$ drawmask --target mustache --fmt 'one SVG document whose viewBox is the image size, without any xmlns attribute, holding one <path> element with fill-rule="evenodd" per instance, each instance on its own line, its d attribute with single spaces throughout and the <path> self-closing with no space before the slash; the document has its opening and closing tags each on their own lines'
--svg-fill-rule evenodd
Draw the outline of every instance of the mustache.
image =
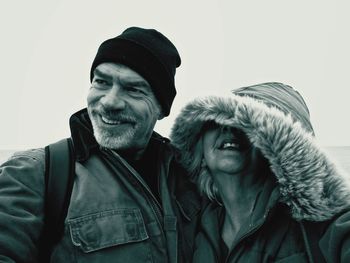
<svg viewBox="0 0 350 263">
<path fill-rule="evenodd" d="M 120 110 L 106 109 L 102 107 L 98 107 L 96 108 L 92 108 L 91 111 L 92 113 L 101 115 L 109 119 L 116 121 L 125 122 L 129 122 L 133 123 L 137 122 L 136 118 L 131 116 L 131 114 L 128 114 L 125 110 L 122 112 L 118 111 Z"/>
</svg>

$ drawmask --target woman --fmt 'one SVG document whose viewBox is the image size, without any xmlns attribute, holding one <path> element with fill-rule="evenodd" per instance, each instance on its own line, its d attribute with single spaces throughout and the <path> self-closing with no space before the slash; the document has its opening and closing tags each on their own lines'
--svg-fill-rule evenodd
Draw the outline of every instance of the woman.
<svg viewBox="0 0 350 263">
<path fill-rule="evenodd" d="M 230 98 L 209 97 L 195 100 L 187 105 L 176 119 L 171 135 L 173 143 L 181 151 L 181 160 L 203 194 L 203 208 L 200 227 L 196 239 L 194 262 L 350 262 L 350 214 L 348 210 L 350 206 L 350 188 L 347 175 L 339 169 L 315 142 L 308 109 L 301 95 L 289 86 L 279 83 L 265 83 L 235 90 Z"/>
</svg>

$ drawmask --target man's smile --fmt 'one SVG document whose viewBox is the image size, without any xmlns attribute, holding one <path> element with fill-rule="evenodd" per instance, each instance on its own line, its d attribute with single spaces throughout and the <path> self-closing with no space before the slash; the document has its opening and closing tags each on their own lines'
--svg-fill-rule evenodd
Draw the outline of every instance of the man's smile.
<svg viewBox="0 0 350 263">
<path fill-rule="evenodd" d="M 110 125 L 126 125 L 126 124 L 130 125 L 134 125 L 136 122 L 136 121 L 131 119 L 127 117 L 123 117 L 119 116 L 115 117 L 103 115 L 102 114 L 98 114 L 99 117 L 103 124 Z"/>
</svg>

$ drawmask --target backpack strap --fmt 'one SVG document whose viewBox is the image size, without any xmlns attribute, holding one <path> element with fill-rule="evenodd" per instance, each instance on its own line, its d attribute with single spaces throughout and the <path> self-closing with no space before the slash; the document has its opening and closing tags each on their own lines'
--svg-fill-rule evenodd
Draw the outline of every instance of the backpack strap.
<svg viewBox="0 0 350 263">
<path fill-rule="evenodd" d="M 304 222 L 299 222 L 303 236 L 306 248 L 307 254 L 311 263 L 326 263 L 325 259 L 319 246 L 319 242 L 321 238 L 324 233 L 326 228 L 329 224 L 329 222 L 328 221 L 324 222 L 316 222 L 302 221 Z"/>
<path fill-rule="evenodd" d="M 67 138 L 49 145 L 45 147 L 45 208 L 44 206 L 45 212 L 43 233 L 41 239 L 41 245 L 39 255 L 39 262 L 49 262 L 52 249 L 62 236 L 64 231 L 64 222 L 67 214 L 74 181 L 75 171 L 75 167 L 74 148 L 71 138 Z"/>
</svg>

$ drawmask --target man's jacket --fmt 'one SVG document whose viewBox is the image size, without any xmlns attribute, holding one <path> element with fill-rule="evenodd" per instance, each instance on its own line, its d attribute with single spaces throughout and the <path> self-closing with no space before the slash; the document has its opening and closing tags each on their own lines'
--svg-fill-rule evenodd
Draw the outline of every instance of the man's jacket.
<svg viewBox="0 0 350 263">
<path fill-rule="evenodd" d="M 151 137 L 152 143 L 158 144 L 159 154 L 155 158 L 159 180 L 159 201 L 154 195 L 141 176 L 121 157 L 113 151 L 100 148 L 93 137 L 91 125 L 85 109 L 71 116 L 70 124 L 76 159 L 75 169 L 76 174 L 63 236 L 53 249 L 50 262 L 191 262 L 194 234 L 199 206 L 194 186 L 190 183 L 180 166 L 175 162 L 175 154 L 168 141 L 156 134 Z M 0 171 L 0 262 L 37 262 L 39 242 L 45 216 L 43 211 L 45 186 L 44 180 L 45 164 L 45 154 L 42 148 L 17 153 L 1 166 Z"/>
</svg>

